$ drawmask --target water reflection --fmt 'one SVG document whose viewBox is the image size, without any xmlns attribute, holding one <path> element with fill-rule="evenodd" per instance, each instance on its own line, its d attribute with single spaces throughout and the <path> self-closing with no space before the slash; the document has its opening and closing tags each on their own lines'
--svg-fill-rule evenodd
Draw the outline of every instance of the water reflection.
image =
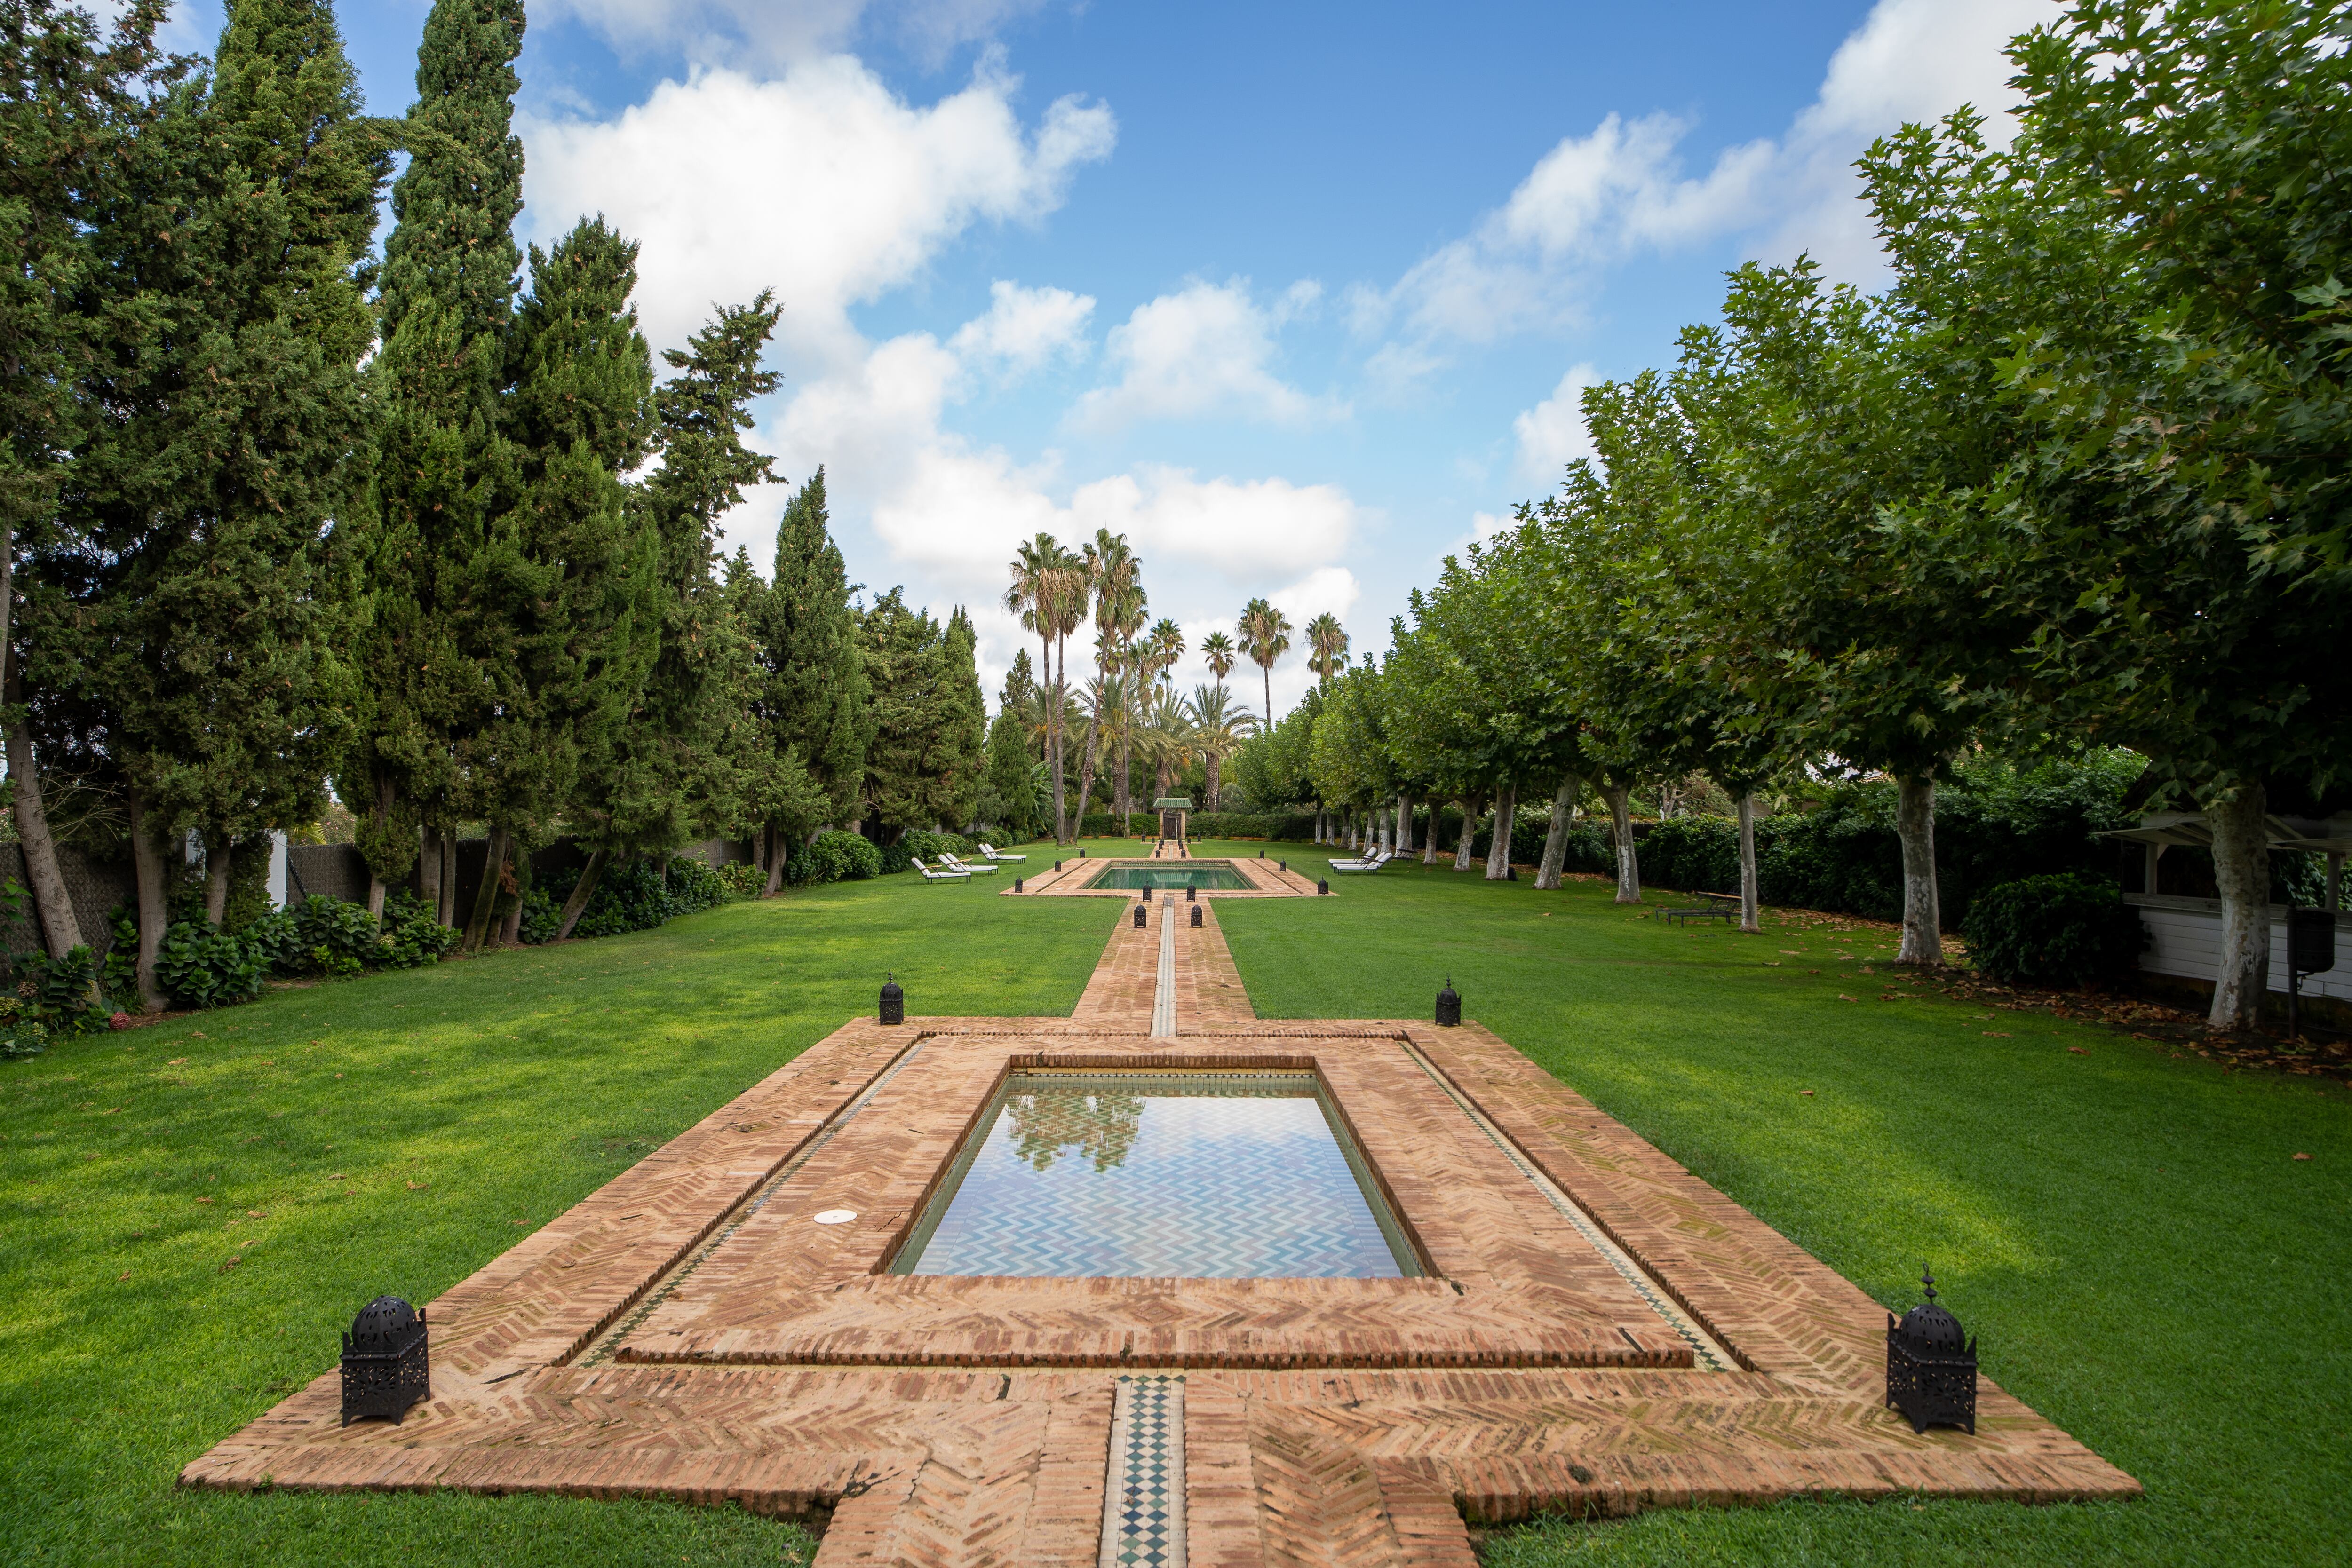
<svg viewBox="0 0 2352 1568">
<path fill-rule="evenodd" d="M 1079 1094 L 1055 1091 L 1009 1096 L 1003 1109 L 1016 1155 L 1041 1174 L 1050 1169 L 1066 1145 L 1074 1145 L 1092 1161 L 1097 1173 L 1122 1166 L 1137 1134 L 1144 1105 L 1139 1096 L 1121 1094 Z"/>
</svg>

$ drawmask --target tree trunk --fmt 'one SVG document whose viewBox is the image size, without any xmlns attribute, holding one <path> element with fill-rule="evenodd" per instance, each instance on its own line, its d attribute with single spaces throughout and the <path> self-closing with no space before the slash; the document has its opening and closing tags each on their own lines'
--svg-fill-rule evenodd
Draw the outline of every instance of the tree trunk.
<svg viewBox="0 0 2352 1568">
<path fill-rule="evenodd" d="M 1082 834 L 1084 816 L 1090 798 L 1100 737 L 1100 724 L 1097 721 L 1089 725 L 1086 747 L 1083 753 L 1073 832 L 1073 839 Z"/>
<path fill-rule="evenodd" d="M 9 725 L 4 746 L 9 777 L 14 785 L 14 804 L 21 847 L 45 945 L 51 958 L 59 958 L 83 941 L 57 857 L 56 845 L 46 817 L 30 734 L 26 725 Z M 11 658 L 5 690 L 11 707 L 22 704 L 21 683 Z"/>
<path fill-rule="evenodd" d="M 1738 816 L 1742 932 L 1760 934 L 1760 913 L 1754 824 L 1756 798 L 1752 790 L 1742 794 L 1738 802 Z"/>
<path fill-rule="evenodd" d="M 1567 841 L 1573 807 L 1582 781 L 1577 775 L 1570 774 L 1564 777 L 1554 796 L 1542 858 L 1534 884 L 1538 890 L 1552 890 L 1561 887 Z"/>
<path fill-rule="evenodd" d="M 1270 684 L 1271 663 L 1262 665 L 1264 683 L 1265 711 L 1265 729 L 1270 733 L 1274 727 L 1271 706 Z"/>
<path fill-rule="evenodd" d="M 1487 880 L 1507 880 L 1509 876 L 1511 838 L 1516 805 L 1516 784 L 1507 779 L 1499 785 L 1496 798 L 1495 824 L 1490 838 L 1490 846 L 1486 875 Z"/>
<path fill-rule="evenodd" d="M 561 941 L 570 938 L 592 896 L 608 859 L 607 852 L 601 848 L 593 852 L 573 889 L 563 905 L 554 940 Z M 772 891 L 778 873 L 772 871 Z M 778 855 L 777 863 L 781 867 L 784 857 Z"/>
<path fill-rule="evenodd" d="M 1940 925 L 1933 832 L 1935 787 L 1932 779 L 1898 778 L 1897 830 L 1901 846 L 1904 889 L 1903 929 L 1895 963 L 1933 967 L 1941 965 Z"/>
<path fill-rule="evenodd" d="M 224 842 L 215 847 L 215 835 L 208 831 L 204 835 L 205 849 L 205 904 L 208 920 L 216 929 L 225 923 L 226 903 L 229 895 L 233 861 L 233 844 Z"/>
<path fill-rule="evenodd" d="M 1637 852 L 1632 831 L 1630 814 L 1630 789 L 1624 785 L 1609 784 L 1601 787 L 1601 793 L 1610 809 L 1618 884 L 1613 902 L 1620 904 L 1640 904 L 1642 896 Z"/>
<path fill-rule="evenodd" d="M 520 931 L 524 899 L 530 889 L 530 864 L 528 853 L 519 852 L 515 854 L 516 891 L 514 901 L 501 923 L 500 941 L 504 946 L 518 946 L 521 944 Z"/>
<path fill-rule="evenodd" d="M 152 833 L 144 793 L 134 784 L 128 789 L 129 827 L 134 862 L 138 929 L 137 985 L 142 1011 L 163 1011 L 169 1002 L 157 977 L 157 959 L 168 919 L 167 881 L 163 848 Z"/>
<path fill-rule="evenodd" d="M 446 827 L 439 830 L 439 881 L 436 894 L 436 922 L 446 928 L 456 925 L 456 908 L 458 880 L 458 845 L 454 831 Z"/>
<path fill-rule="evenodd" d="M 1212 752 L 1204 759 L 1206 790 L 1209 801 L 1209 811 L 1213 812 L 1219 810 L 1221 779 L 1220 758 Z"/>
<path fill-rule="evenodd" d="M 2207 802 L 2206 811 L 2221 913 L 2219 963 L 2208 1024 L 2216 1029 L 2244 1030 L 2256 1027 L 2267 985 L 2271 926 L 2269 909 L 2270 860 L 2265 822 L 2266 789 L 2259 781 L 2241 785 L 2231 798 Z"/>
<path fill-rule="evenodd" d="M 418 896 L 429 900 L 436 899 L 440 878 L 441 840 L 437 830 L 420 824 L 418 858 L 416 878 Z"/>
<path fill-rule="evenodd" d="M 1412 800 L 1406 792 L 1399 790 L 1397 800 L 1397 829 L 1396 852 L 1400 856 L 1409 854 L 1412 851 Z"/>
<path fill-rule="evenodd" d="M 779 894 L 782 885 L 788 859 L 780 825 L 771 824 L 766 829 L 770 861 L 762 897 L 773 897 Z M 567 900 L 567 911 L 571 907 Z"/>
<path fill-rule="evenodd" d="M 484 867 L 476 899 L 465 929 L 462 946 L 469 953 L 480 949 L 488 938 L 490 923 L 499 890 L 500 877 L 510 841 L 510 834 L 504 827 L 493 824 L 488 830 Z"/>
<path fill-rule="evenodd" d="M 1467 793 L 1462 799 L 1463 819 L 1454 868 L 1458 872 L 1469 870 L 1473 864 L 1475 832 L 1483 802 L 1476 793 Z"/>
<path fill-rule="evenodd" d="M 1441 853 L 1440 834 L 1440 823 L 1441 805 L 1439 798 L 1433 796 L 1429 800 L 1430 820 L 1427 831 L 1423 840 L 1423 863 L 1433 866 L 1437 862 Z"/>
</svg>

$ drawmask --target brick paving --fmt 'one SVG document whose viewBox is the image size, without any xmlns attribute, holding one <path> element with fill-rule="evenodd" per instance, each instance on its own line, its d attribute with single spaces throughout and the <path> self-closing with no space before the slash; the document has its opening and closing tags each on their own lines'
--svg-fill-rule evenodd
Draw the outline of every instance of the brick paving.
<svg viewBox="0 0 2352 1568">
<path fill-rule="evenodd" d="M 823 1527 L 820 1563 L 1095 1563 L 1102 1559 L 1116 1386 L 1120 1375 L 1181 1375 L 1185 1561 L 1207 1565 L 1473 1563 L 1466 1526 L 1561 1509 L 1592 1515 L 1831 1491 L 1874 1499 L 1903 1491 L 2038 1501 L 2136 1495 L 2138 1484 L 1986 1380 L 1977 1431 L 1917 1434 L 1882 1405 L 1885 1312 L 1854 1287 L 1473 1023 L 1255 1020 L 1208 900 L 1199 930 L 1182 901 L 1156 905 L 1139 932 L 1123 898 L 1103 959 L 1071 1018 L 852 1021 L 432 1302 L 433 1396 L 404 1422 L 340 1426 L 333 1370 L 184 1468 L 187 1486 L 506 1490 L 728 1500 Z M 969 1279 L 889 1274 L 889 1261 L 1006 1071 L 1030 1068 L 1276 1068 L 1318 1073 L 1428 1271 L 1405 1280 Z M 1173 916 L 1174 1037 L 1150 1036 L 1163 919 Z M 1697 1324 L 1734 1365 L 1709 1371 L 1675 1320 Z M 856 1211 L 849 1224 L 812 1223 L 833 1207 Z"/>
<path fill-rule="evenodd" d="M 1023 878 L 1023 889 L 1017 894 L 1009 883 L 1001 890 L 1002 896 L 1082 896 L 1135 901 L 1137 891 L 1086 886 L 1104 866 L 1117 860 L 1142 860 L 1142 856 L 1091 857 L 1062 859 L 1057 872 L 1051 857 L 1045 858 L 1042 870 Z M 1203 889 L 1202 899 L 1317 896 L 1317 881 L 1275 859 L 1202 857 L 1230 866 L 1251 884 L 1246 889 Z"/>
</svg>

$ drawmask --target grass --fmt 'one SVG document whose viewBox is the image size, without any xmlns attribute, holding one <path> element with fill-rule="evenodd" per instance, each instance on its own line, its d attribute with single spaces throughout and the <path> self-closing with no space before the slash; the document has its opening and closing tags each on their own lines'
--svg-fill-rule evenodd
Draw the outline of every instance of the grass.
<svg viewBox="0 0 2352 1568">
<path fill-rule="evenodd" d="M 1824 1502 L 1528 1526 L 1492 1538 L 1490 1563 L 2306 1563 L 2352 1558 L 2352 1315 L 2341 1289 L 2352 1257 L 2352 1095 L 2341 1085 L 2237 1071 L 2082 1024 L 1909 996 L 1883 933 L 1779 920 L 1763 938 L 1642 918 L 1589 883 L 1554 893 L 1403 864 L 1369 879 L 1333 877 L 1336 898 L 1223 902 L 1218 914 L 1259 1009 L 1270 1016 L 1423 1016 L 1449 974 L 1476 1018 L 1892 1306 L 1909 1303 L 1926 1258 L 2001 1384 L 2147 1484 L 2140 1502 L 2095 1507 Z M 772 1563 L 806 1560 L 806 1535 L 730 1510 L 462 1495 L 221 1496 L 176 1490 L 176 1469 L 331 1364 L 348 1315 L 377 1291 L 431 1297 L 858 1011 L 894 967 L 916 1013 L 1058 1014 L 1072 1007 L 1108 934 L 1105 900 L 995 901 L 990 879 L 937 887 L 898 877 L 723 907 L 643 934 L 273 994 L 249 1006 L 72 1044 L 0 1071 L 0 1557 L 37 1563 Z M 1325 856 L 1292 844 L 1263 847 L 1318 876 Z"/>
<path fill-rule="evenodd" d="M 1583 881 L 1552 894 L 1451 871 L 1448 863 L 1333 880 L 1334 899 L 1223 903 L 1218 915 L 1256 1007 L 1266 1017 L 1426 1016 L 1449 975 L 1473 1017 L 1893 1308 L 1915 1302 L 1921 1261 L 1931 1261 L 1945 1301 L 1980 1340 L 1986 1375 L 2144 1482 L 2148 1495 L 2132 1504 L 2042 1507 L 1939 1501 L 1795 1503 L 1763 1509 L 1657 1512 L 1613 1524 L 1554 1521 L 1496 1534 L 1486 1551 L 1494 1564 L 1810 1563 L 2302 1563 L 2352 1559 L 2352 1333 L 2345 1284 L 2352 1261 L 2352 1094 L 2343 1083 L 2239 1071 L 2087 1024 L 1958 1004 L 1890 969 L 1892 932 L 1780 915 L 1757 937 L 1713 925 L 1680 927 L 1613 904 L 1610 884 Z M 1319 876 L 1326 857 L 1293 846 L 1290 863 Z"/>
<path fill-rule="evenodd" d="M 1109 918 L 1097 901 L 996 901 L 985 883 L 928 886 L 906 875 L 722 906 L 650 932 L 271 993 L 251 1005 L 68 1043 L 30 1061 L 0 1066 L 0 1562 L 65 1564 L 772 1563 L 806 1561 L 806 1533 L 730 1509 L 457 1494 L 348 1496 L 182 1492 L 177 1469 L 331 1364 L 352 1312 L 378 1292 L 432 1298 L 847 1019 L 872 1008 L 886 970 L 895 969 L 914 1012 L 1066 1013 L 1098 957 Z"/>
</svg>

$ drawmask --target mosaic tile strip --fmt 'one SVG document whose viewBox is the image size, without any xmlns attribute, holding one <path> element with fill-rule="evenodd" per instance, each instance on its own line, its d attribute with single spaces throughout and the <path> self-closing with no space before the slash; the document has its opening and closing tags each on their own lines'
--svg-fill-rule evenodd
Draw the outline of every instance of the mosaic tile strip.
<svg viewBox="0 0 2352 1568">
<path fill-rule="evenodd" d="M 1150 1035 L 1156 1039 L 1172 1039 L 1177 1034 L 1176 1009 L 1176 909 L 1172 897 L 1163 898 L 1159 910 L 1160 943 Z"/>
<path fill-rule="evenodd" d="M 1117 1380 L 1106 1483 L 1099 1568 L 1181 1568 L 1186 1563 L 1183 1377 L 1123 1375 Z"/>
<path fill-rule="evenodd" d="M 1722 1373 L 1738 1369 L 1732 1354 L 1655 1285 L 1654 1281 L 1554 1183 L 1535 1166 L 1412 1045 L 1402 1048 L 1499 1150 L 1691 1349 L 1699 1368 Z"/>
</svg>

